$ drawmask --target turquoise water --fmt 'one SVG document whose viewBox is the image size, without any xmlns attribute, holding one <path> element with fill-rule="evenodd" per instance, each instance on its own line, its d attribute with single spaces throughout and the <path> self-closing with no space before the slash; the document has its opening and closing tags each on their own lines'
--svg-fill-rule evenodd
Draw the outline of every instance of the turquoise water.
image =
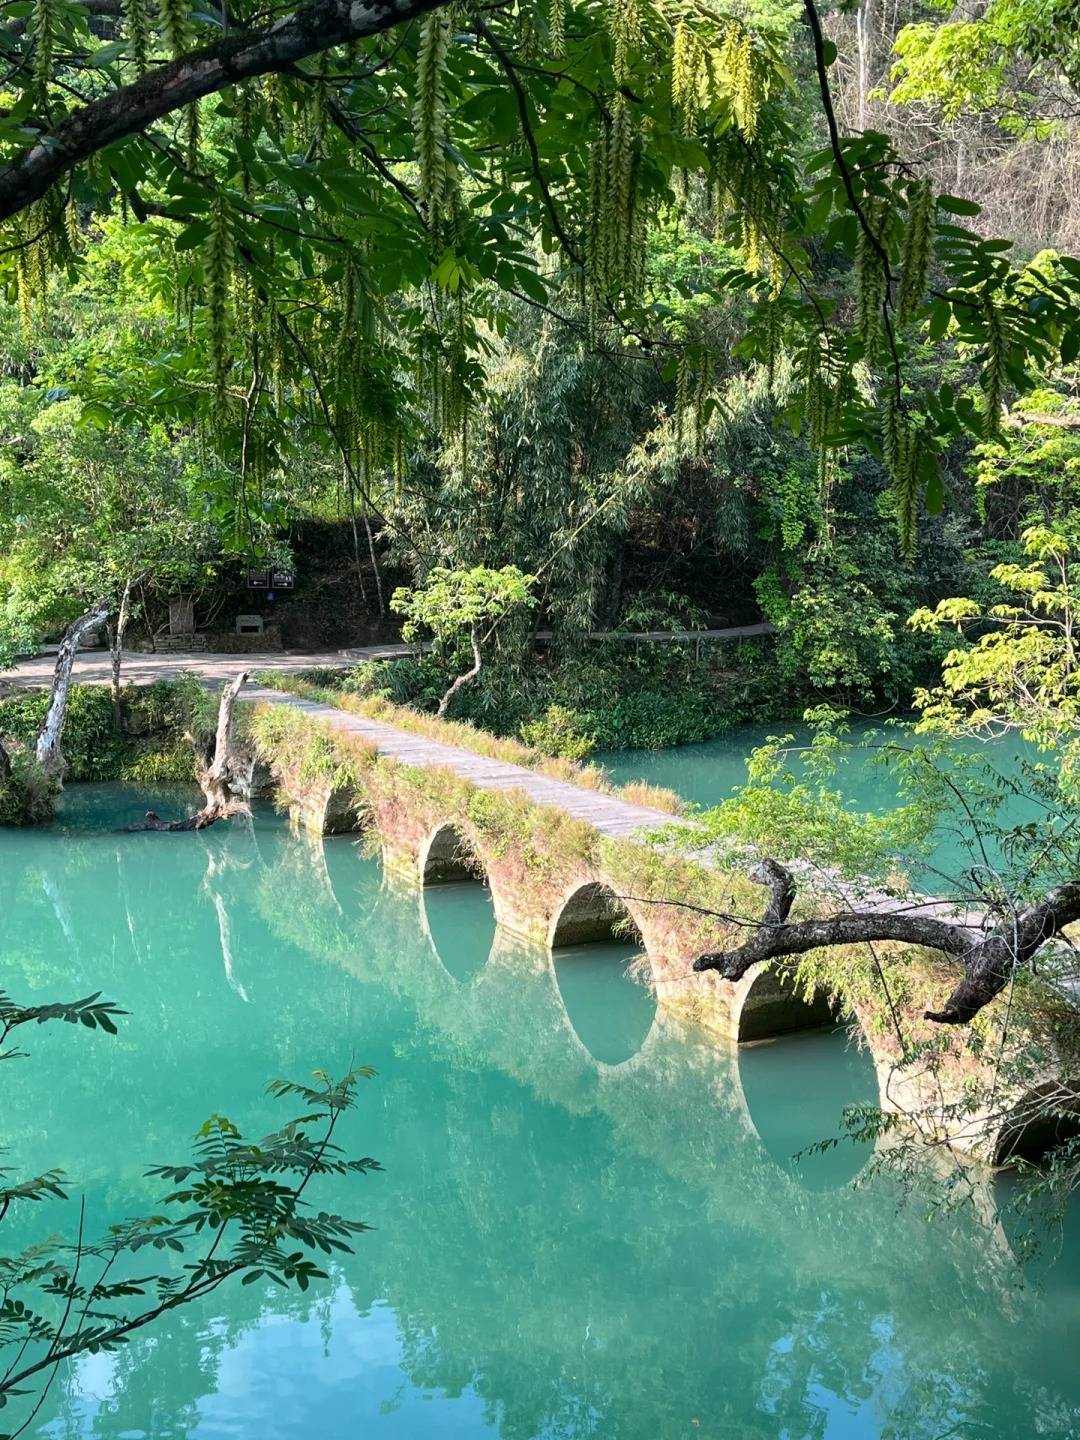
<svg viewBox="0 0 1080 1440">
<path fill-rule="evenodd" d="M 719 804 L 747 782 L 747 761 L 752 751 L 773 737 L 791 735 L 790 768 L 797 775 L 801 770 L 801 751 L 810 745 L 812 733 L 802 725 L 780 723 L 741 727 L 713 740 L 668 749 L 599 752 L 593 757 L 618 785 L 639 780 L 672 789 L 694 804 L 707 807 Z M 829 784 L 841 792 L 853 812 L 885 814 L 897 807 L 899 788 L 897 768 L 883 762 L 884 753 L 893 747 L 926 743 L 903 729 L 866 723 L 854 723 L 847 737 L 851 744 Z M 960 811 L 945 816 L 928 849 L 927 864 L 916 862 L 916 880 L 942 894 L 976 857 L 963 838 L 972 834 L 966 816 Z M 1019 776 L 1023 762 L 1043 759 L 1019 737 L 1009 736 L 989 742 L 964 740 L 957 746 L 963 753 L 985 763 L 1009 781 Z M 1008 826 L 1026 823 L 1041 816 L 1039 805 L 1022 795 L 1009 795 L 996 815 L 996 822 Z"/>
<path fill-rule="evenodd" d="M 8 1164 L 23 1174 L 54 1164 L 73 1177 L 72 1200 L 26 1209 L 5 1221 L 5 1250 L 77 1224 L 77 1196 L 85 1196 L 89 1234 L 122 1217 L 153 1212 L 162 1188 L 143 1174 L 147 1163 L 183 1161 L 199 1123 L 219 1111 L 256 1133 L 289 1114 L 262 1092 L 267 1079 L 370 1062 L 378 1071 L 345 1124 L 345 1148 L 380 1159 L 384 1172 L 325 1185 L 312 1199 L 376 1227 L 308 1295 L 235 1285 L 164 1319 L 115 1355 L 89 1356 L 61 1373 L 29 1432 L 49 1437 L 355 1440 L 356 1436 L 520 1440 L 751 1440 L 1067 1436 L 1080 1432 L 1075 1341 L 1080 1314 L 1080 1237 L 1067 1233 L 1044 1285 L 1024 1284 L 1003 1227 L 970 1213 L 933 1222 L 885 1182 L 848 1186 L 865 1156 L 846 1150 L 793 1158 L 837 1129 L 842 1105 L 874 1097 L 871 1067 L 837 1030 L 729 1052 L 654 1016 L 648 994 L 625 976 L 626 947 L 583 947 L 556 958 L 495 939 L 490 902 L 482 886 L 400 891 L 345 837 L 317 844 L 293 837 L 273 815 L 196 835 L 119 835 L 112 828 L 147 808 L 176 812 L 185 798 L 80 786 L 51 830 L 0 833 L 0 937 L 7 990 L 29 1001 L 103 991 L 131 1012 L 115 1039 L 62 1025 L 20 1032 L 29 1058 L 5 1064 Z"/>
</svg>

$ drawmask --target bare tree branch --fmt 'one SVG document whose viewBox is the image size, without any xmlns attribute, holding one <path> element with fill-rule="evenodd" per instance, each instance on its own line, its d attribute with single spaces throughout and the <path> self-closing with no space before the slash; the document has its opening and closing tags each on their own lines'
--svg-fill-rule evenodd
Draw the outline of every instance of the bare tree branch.
<svg viewBox="0 0 1080 1440">
<path fill-rule="evenodd" d="M 103 600 L 73 621 L 62 638 L 57 655 L 51 696 L 46 715 L 37 739 L 36 748 L 37 759 L 43 770 L 58 783 L 62 781 L 66 766 L 61 747 L 62 734 L 73 665 L 80 643 L 87 634 L 105 622 L 109 612 L 109 605 Z"/>
<path fill-rule="evenodd" d="M 775 860 L 767 859 L 750 876 L 770 891 L 769 905 L 753 937 L 735 949 L 701 955 L 694 963 L 695 972 L 713 970 L 730 981 L 740 980 L 753 965 L 803 954 L 818 948 L 890 940 L 936 950 L 963 962 L 964 974 L 940 1010 L 926 1010 L 923 1018 L 943 1024 L 965 1024 L 1002 991 L 1016 972 L 1029 965 L 1040 947 L 1080 917 L 1080 883 L 1064 884 L 976 940 L 967 926 L 915 911 L 896 909 L 854 911 L 792 923 L 786 922 L 797 890 L 792 872 Z"/>
</svg>

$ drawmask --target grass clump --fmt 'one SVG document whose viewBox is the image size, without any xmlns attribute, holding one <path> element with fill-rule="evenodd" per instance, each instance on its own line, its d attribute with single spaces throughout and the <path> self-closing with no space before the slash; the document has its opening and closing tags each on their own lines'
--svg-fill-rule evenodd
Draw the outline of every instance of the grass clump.
<svg viewBox="0 0 1080 1440">
<path fill-rule="evenodd" d="M 681 814 L 685 803 L 675 792 L 661 787 L 634 784 L 623 787 L 612 786 L 603 770 L 571 758 L 550 756 L 537 747 L 513 739 L 496 736 L 467 722 L 443 720 L 395 703 L 380 695 L 367 695 L 327 686 L 328 671 L 314 671 L 297 674 L 261 673 L 255 677 L 260 684 L 306 699 L 313 700 L 447 744 L 531 770 L 557 780 L 652 807 L 668 814 Z"/>
</svg>

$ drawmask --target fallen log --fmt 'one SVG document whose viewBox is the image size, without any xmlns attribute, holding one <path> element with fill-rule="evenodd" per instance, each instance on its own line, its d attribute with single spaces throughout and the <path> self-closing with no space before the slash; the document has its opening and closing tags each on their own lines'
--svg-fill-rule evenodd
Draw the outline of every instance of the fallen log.
<svg viewBox="0 0 1080 1440">
<path fill-rule="evenodd" d="M 199 768 L 197 779 L 204 796 L 205 805 L 193 815 L 177 821 L 165 821 L 153 811 L 147 811 L 141 822 L 123 828 L 126 832 L 179 833 L 201 830 L 221 820 L 240 815 L 249 815 L 251 760 L 237 754 L 233 742 L 235 708 L 239 692 L 248 679 L 248 672 L 242 672 L 223 688 L 220 702 L 213 755 Z"/>
</svg>

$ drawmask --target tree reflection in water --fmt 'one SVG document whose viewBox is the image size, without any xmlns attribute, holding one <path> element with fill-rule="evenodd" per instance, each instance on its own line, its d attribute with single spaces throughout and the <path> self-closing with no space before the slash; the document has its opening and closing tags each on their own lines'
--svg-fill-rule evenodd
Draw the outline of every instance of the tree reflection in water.
<svg viewBox="0 0 1080 1440">
<path fill-rule="evenodd" d="M 146 1163 L 183 1158 L 195 1127 L 214 1110 L 253 1128 L 278 1118 L 260 1088 L 272 1076 L 372 1062 L 380 1071 L 342 1142 L 382 1160 L 385 1174 L 328 1184 L 311 1199 L 376 1226 L 326 1284 L 302 1297 L 245 1286 L 218 1292 L 211 1306 L 176 1313 L 123 1351 L 62 1375 L 37 1423 L 45 1435 L 281 1437 L 429 1436 L 630 1440 L 828 1435 L 926 1440 L 942 1434 L 1070 1434 L 1080 1397 L 1067 1337 L 1080 1297 L 1076 1248 L 1060 1258 L 1054 1291 L 1022 1287 L 1001 1230 L 983 1229 L 971 1211 L 938 1225 L 883 1185 L 810 1189 L 787 1151 L 839 1128 L 828 1109 L 848 1094 L 847 1052 L 804 1037 L 738 1056 L 658 1015 L 630 1063 L 599 1064 L 573 1027 L 583 1025 L 547 955 L 490 935 L 490 913 L 478 904 L 470 922 L 486 961 L 465 985 L 434 960 L 416 892 L 398 893 L 351 844 L 333 841 L 319 861 L 276 820 L 258 820 L 253 844 L 237 831 L 186 837 L 0 834 L 0 906 L 9 988 L 33 996 L 101 988 L 132 1013 L 117 1041 L 43 1029 L 28 1060 L 6 1067 L 9 1162 L 21 1170 L 62 1164 L 87 1196 L 88 1227 L 154 1208 L 157 1188 L 142 1175 Z M 5 1222 L 6 1249 L 73 1223 L 74 1206 L 49 1205 Z M 611 1004 L 590 1009 L 605 1044 L 623 1025 Z M 77 950 L 48 896 L 52 891 L 79 920 Z M 220 951 L 224 908 L 232 968 L 247 1001 L 229 984 Z M 213 896 L 204 890 L 208 850 L 217 857 Z M 244 866 L 226 864 L 231 845 L 244 846 Z"/>
</svg>

